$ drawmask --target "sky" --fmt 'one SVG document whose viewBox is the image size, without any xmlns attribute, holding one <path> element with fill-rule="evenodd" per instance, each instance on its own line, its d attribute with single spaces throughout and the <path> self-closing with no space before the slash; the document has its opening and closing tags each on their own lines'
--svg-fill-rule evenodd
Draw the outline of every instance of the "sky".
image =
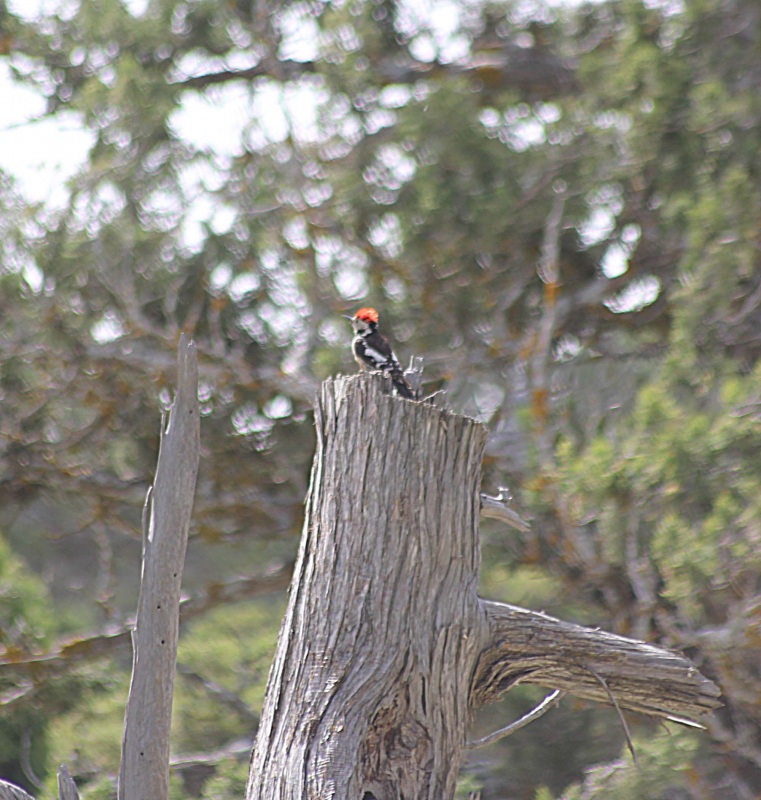
<svg viewBox="0 0 761 800">
<path fill-rule="evenodd" d="M 66 184 L 84 163 L 94 139 L 75 112 L 59 112 L 53 119 L 45 116 L 46 101 L 42 95 L 13 81 L 7 60 L 2 59 L 0 65 L 0 167 L 16 179 L 18 192 L 29 201 L 43 203 L 50 208 L 62 208 L 69 198 Z M 282 90 L 273 85 L 262 87 L 253 97 L 247 88 L 234 82 L 214 89 L 213 99 L 196 92 L 190 93 L 170 121 L 176 135 L 192 144 L 222 157 L 241 154 L 247 123 L 252 119 L 267 119 L 267 135 L 276 140 L 284 138 L 291 123 L 306 137 L 315 125 L 315 102 L 299 88 Z M 443 50 L 454 61 L 466 44 L 456 39 L 458 5 L 452 0 L 407 0 L 406 7 L 412 18 L 426 19 L 436 40 L 430 44 L 431 53 L 415 53 L 421 60 Z M 188 216 L 185 236 L 190 247 L 201 230 L 200 222 L 211 223 L 213 227 L 225 227 L 224 209 L 215 209 L 199 191 L 196 207 Z M 315 31 L 295 23 L 285 36 L 283 55 L 305 60 L 316 56 Z M 62 6 L 67 0 L 10 0 L 8 4 L 12 11 L 28 18 L 49 14 Z M 613 245 L 603 260 L 602 269 L 609 278 L 625 272 L 627 255 L 621 247 Z M 587 228 L 588 244 L 605 236 L 614 218 L 602 211 L 590 218 Z M 148 0 L 124 0 L 132 13 L 141 14 Z M 534 0 L 517 0 L 513 8 L 530 8 Z M 556 3 L 575 4 L 581 0 L 552 0 Z M 422 36 L 418 47 L 424 51 L 427 45 Z"/>
<path fill-rule="evenodd" d="M 14 82 L 7 60 L 0 62 L 0 96 L 4 97 L 0 109 L 0 167 L 18 180 L 18 188 L 27 199 L 59 206 L 66 201 L 65 183 L 84 162 L 93 139 L 76 114 L 58 113 L 54 119 L 44 119 L 45 97 Z M 244 129 L 252 114 L 258 110 L 251 102 L 267 107 L 266 118 L 273 130 L 274 138 L 278 138 L 278 130 L 287 128 L 286 115 L 306 131 L 310 124 L 310 104 L 296 91 L 284 94 L 273 88 L 263 88 L 254 102 L 243 88 L 231 85 L 215 91 L 214 102 L 191 92 L 172 121 L 176 132 L 196 146 L 209 149 L 219 155 L 232 155 L 240 152 Z M 456 25 L 456 4 L 450 0 L 407 0 L 413 13 L 431 18 L 441 39 L 448 37 Z M 302 25 L 286 32 L 285 56 L 305 60 L 316 55 L 316 45 L 309 35 L 314 33 Z M 8 7 L 13 12 L 30 20 L 53 13 L 68 0 L 9 0 Z M 141 14 L 145 9 L 148 0 L 123 0 L 133 14 Z"/>
<path fill-rule="evenodd" d="M 0 59 L 0 95 L 3 99 L 0 109 L 0 167 L 17 180 L 17 187 L 22 195 L 32 201 L 42 201 L 58 207 L 66 201 L 65 181 L 74 174 L 85 159 L 93 140 L 91 134 L 85 130 L 78 115 L 61 113 L 54 118 L 44 118 L 46 102 L 42 95 L 13 81 L 8 59 Z M 39 18 L 53 12 L 64 4 L 65 0 L 7 0 L 8 11 L 28 19 Z"/>
<path fill-rule="evenodd" d="M 0 168 L 17 178 L 21 193 L 30 200 L 59 206 L 66 201 L 65 183 L 83 163 L 94 139 L 74 113 L 60 113 L 53 119 L 44 119 L 45 100 L 42 96 L 13 82 L 7 60 L 0 61 L 0 145 Z M 244 127 L 254 109 L 249 95 L 240 88 L 231 87 L 215 97 L 213 106 L 197 94 L 190 94 L 173 121 L 176 131 L 196 145 L 209 148 L 221 155 L 231 155 L 240 149 Z M 452 60 L 464 46 L 456 37 L 458 3 L 454 0 L 406 0 L 404 5 L 412 19 L 426 19 L 434 33 L 436 48 L 444 50 Z M 267 117 L 275 128 L 286 125 L 284 111 L 306 128 L 310 122 L 304 98 L 294 94 L 285 97 L 274 89 L 261 91 L 257 102 L 267 106 Z M 71 0 L 8 0 L 9 10 L 28 19 L 34 19 L 55 12 Z M 308 40 L 311 32 L 301 27 L 292 29 L 286 36 L 286 56 L 293 57 L 297 52 L 305 59 L 311 57 L 316 45 Z M 122 0 L 134 15 L 145 11 L 148 0 Z M 519 13 L 536 5 L 537 0 L 516 0 L 513 7 Z M 549 4 L 576 4 L 582 0 L 549 0 Z M 426 41 L 421 36 L 418 47 L 425 51 Z M 414 55 L 424 58 L 431 53 L 419 52 Z"/>
<path fill-rule="evenodd" d="M 58 207 L 66 200 L 65 181 L 74 174 L 85 159 L 92 142 L 92 135 L 84 129 L 78 116 L 73 114 L 61 114 L 54 118 L 44 119 L 45 99 L 40 95 L 12 81 L 7 63 L 0 60 L 0 95 L 4 98 L 0 115 L 0 168 L 15 177 L 22 194 L 29 200 L 47 202 Z"/>
</svg>

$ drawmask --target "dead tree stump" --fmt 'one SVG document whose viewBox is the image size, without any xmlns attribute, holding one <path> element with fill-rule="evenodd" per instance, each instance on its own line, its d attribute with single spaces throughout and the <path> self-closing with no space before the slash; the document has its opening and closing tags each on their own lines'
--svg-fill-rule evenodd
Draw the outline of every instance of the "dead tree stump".
<svg viewBox="0 0 761 800">
<path fill-rule="evenodd" d="M 251 762 L 246 800 L 399 800 L 449 800 L 453 796 L 469 721 L 476 706 L 493 700 L 521 680 L 569 692 L 659 716 L 689 718 L 716 706 L 717 690 L 682 657 L 659 648 L 478 598 L 479 553 L 480 468 L 487 432 L 480 423 L 424 403 L 409 402 L 390 396 L 390 382 L 380 376 L 362 375 L 325 381 L 316 408 L 317 445 L 299 554 Z"/>
<path fill-rule="evenodd" d="M 179 630 L 179 614 L 182 576 L 200 455 L 200 417 L 198 395 L 198 369 L 195 345 L 182 334 L 178 348 L 178 389 L 166 429 L 162 431 L 155 479 L 146 499 L 143 523 L 143 552 L 141 582 L 133 641 L 133 670 L 126 708 L 118 789 L 118 800 L 166 800 L 169 793 L 170 728 Z"/>
</svg>

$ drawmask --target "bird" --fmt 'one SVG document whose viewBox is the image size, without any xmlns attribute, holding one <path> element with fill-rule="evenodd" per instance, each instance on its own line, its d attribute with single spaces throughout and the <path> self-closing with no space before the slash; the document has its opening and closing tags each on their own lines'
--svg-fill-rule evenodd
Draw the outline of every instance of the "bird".
<svg viewBox="0 0 761 800">
<path fill-rule="evenodd" d="M 379 320 L 378 312 L 374 308 L 364 307 L 358 310 L 354 316 L 342 315 L 351 321 L 355 336 L 352 343 L 352 349 L 355 360 L 363 371 L 379 371 L 390 375 L 393 385 L 400 396 L 407 399 L 416 399 L 416 394 L 405 377 L 400 364 L 389 342 L 378 330 Z"/>
</svg>

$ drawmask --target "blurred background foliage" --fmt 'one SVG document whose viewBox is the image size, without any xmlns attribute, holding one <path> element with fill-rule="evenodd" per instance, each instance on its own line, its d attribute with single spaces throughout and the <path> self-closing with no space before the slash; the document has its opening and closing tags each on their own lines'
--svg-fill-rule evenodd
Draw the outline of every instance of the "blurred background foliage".
<svg viewBox="0 0 761 800">
<path fill-rule="evenodd" d="M 472 753 L 463 770 L 461 795 L 480 788 L 484 800 L 752 799 L 761 796 L 761 340 L 761 7 L 756 0 L 608 0 L 582 5 L 523 0 L 451 0 L 427 6 L 407 0 L 228 0 L 66 0 L 35 16 L 0 2 L 0 57 L 17 81 L 46 97 L 45 116 L 90 131 L 88 157 L 56 202 L 32 202 L 8 174 L 0 176 L 0 531 L 0 776 L 52 796 L 55 766 L 67 761 L 86 798 L 112 798 L 131 655 L 124 629 L 137 602 L 141 504 L 156 461 L 160 412 L 170 404 L 176 342 L 182 330 L 194 336 L 200 353 L 203 451 L 188 558 L 174 733 L 173 797 L 240 798 L 299 533 L 313 443 L 310 404 L 320 379 L 353 369 L 345 313 L 367 303 L 377 307 L 401 357 L 424 355 L 428 380 L 445 383 L 454 410 L 481 418 L 490 428 L 483 489 L 507 485 L 532 531 L 523 534 L 483 522 L 483 594 L 683 650 L 723 689 L 725 705 L 698 734 L 630 719 L 642 770 L 624 757 L 621 727 L 610 710 L 571 701 L 499 745 Z M 539 696 L 522 688 L 480 714 L 472 733 L 480 736 L 522 714 Z"/>
</svg>

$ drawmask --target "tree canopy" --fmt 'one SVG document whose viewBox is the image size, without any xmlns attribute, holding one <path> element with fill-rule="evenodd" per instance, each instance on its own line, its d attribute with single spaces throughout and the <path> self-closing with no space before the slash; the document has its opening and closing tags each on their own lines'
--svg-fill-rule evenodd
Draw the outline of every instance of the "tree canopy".
<svg viewBox="0 0 761 800">
<path fill-rule="evenodd" d="M 0 55 L 18 82 L 46 97 L 45 118 L 73 120 L 92 135 L 88 156 L 58 204 L 31 202 L 10 175 L 0 175 L 0 390 L 2 402 L 0 550 L 0 775 L 34 790 L 65 759 L 86 797 L 106 797 L 115 771 L 129 660 L 126 621 L 136 606 L 142 504 L 157 456 L 160 410 L 169 404 L 177 339 L 185 331 L 199 346 L 203 450 L 188 555 L 174 730 L 177 796 L 239 797 L 301 523 L 313 437 L 311 402 L 321 379 L 353 369 L 345 313 L 373 304 L 402 359 L 423 355 L 430 386 L 445 385 L 452 407 L 488 423 L 484 490 L 506 485 L 532 530 L 521 533 L 483 524 L 484 596 L 536 607 L 684 651 L 723 689 L 725 706 L 708 722 L 708 732 L 668 735 L 631 720 L 645 769 L 636 773 L 623 758 L 617 718 L 598 708 L 565 706 L 466 765 L 460 786 L 496 798 L 756 797 L 761 791 L 760 611 L 761 579 L 761 238 L 761 9 L 756 0 L 613 0 L 569 6 L 519 0 L 441 3 L 429 13 L 411 1 L 357 0 L 287 2 L 191 0 L 68 0 L 36 18 L 0 2 Z M 485 731 L 521 714 L 532 697 L 519 689 L 477 723 Z"/>
</svg>

